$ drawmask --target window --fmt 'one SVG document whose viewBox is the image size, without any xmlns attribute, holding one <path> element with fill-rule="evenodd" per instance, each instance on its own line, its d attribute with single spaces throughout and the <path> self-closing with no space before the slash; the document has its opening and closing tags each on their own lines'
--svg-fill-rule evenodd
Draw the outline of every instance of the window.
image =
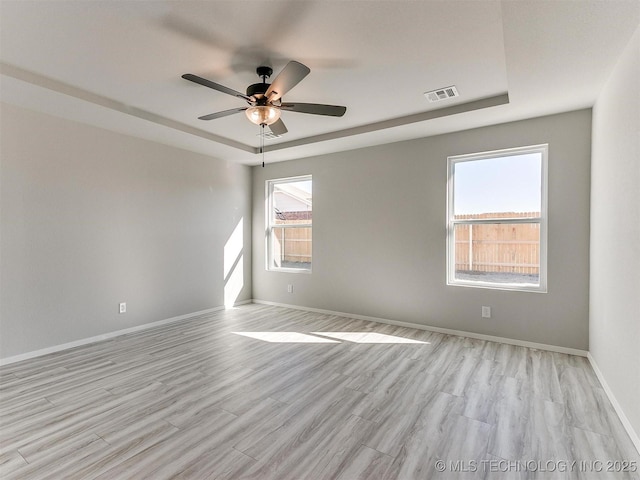
<svg viewBox="0 0 640 480">
<path fill-rule="evenodd" d="M 269 180 L 266 185 L 268 198 L 267 215 L 267 270 L 273 270 L 299 272 L 310 272 L 312 261 L 312 176 L 307 176 L 274 180 Z"/>
<path fill-rule="evenodd" d="M 482 153 L 448 157 L 448 175 L 447 284 L 477 287 L 546 292 L 547 211 L 547 144 Z"/>
</svg>

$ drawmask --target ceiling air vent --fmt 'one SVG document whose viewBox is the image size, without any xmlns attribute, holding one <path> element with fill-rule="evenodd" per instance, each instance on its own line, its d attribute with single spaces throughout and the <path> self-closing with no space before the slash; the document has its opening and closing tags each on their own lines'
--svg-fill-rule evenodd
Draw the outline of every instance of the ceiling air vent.
<svg viewBox="0 0 640 480">
<path fill-rule="evenodd" d="M 277 135 L 272 132 L 269 130 L 265 130 L 264 133 L 260 133 L 256 135 L 259 137 L 264 136 L 264 139 L 267 140 L 273 140 L 277 138 L 279 138 L 283 135 Z"/>
<path fill-rule="evenodd" d="M 455 86 L 451 86 L 443 88 L 424 93 L 425 97 L 427 98 L 429 102 L 436 102 L 450 98 L 456 97 L 460 96 Z"/>
</svg>

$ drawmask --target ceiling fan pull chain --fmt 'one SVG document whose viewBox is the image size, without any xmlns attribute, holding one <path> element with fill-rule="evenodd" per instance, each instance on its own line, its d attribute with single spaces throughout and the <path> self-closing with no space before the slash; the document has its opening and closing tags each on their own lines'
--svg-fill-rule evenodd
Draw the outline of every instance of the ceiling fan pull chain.
<svg viewBox="0 0 640 480">
<path fill-rule="evenodd" d="M 262 168 L 266 167 L 265 166 L 264 155 L 264 133 L 265 123 L 261 124 L 262 131 L 261 134 L 261 143 L 262 161 Z"/>
</svg>

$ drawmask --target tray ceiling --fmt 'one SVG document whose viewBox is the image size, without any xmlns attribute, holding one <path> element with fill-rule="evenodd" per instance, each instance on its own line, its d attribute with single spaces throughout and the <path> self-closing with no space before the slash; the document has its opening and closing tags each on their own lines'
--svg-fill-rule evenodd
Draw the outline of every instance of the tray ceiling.
<svg viewBox="0 0 640 480">
<path fill-rule="evenodd" d="M 241 114 L 205 122 L 196 117 L 244 105 L 240 100 L 183 80 L 180 75 L 190 72 L 241 91 L 258 80 L 254 69 L 263 63 L 272 66 L 276 75 L 290 59 L 310 66 L 312 73 L 286 95 L 285 101 L 347 105 L 346 116 L 337 118 L 282 112 L 289 132 L 280 138 L 266 141 L 267 161 L 276 161 L 409 139 L 592 106 L 602 83 L 640 20 L 640 2 L 361 1 L 117 1 L 26 1 L 1 1 L 1 101 L 245 164 L 258 164 L 259 129 Z M 424 92 L 454 84 L 461 96 L 436 103 L 427 102 Z"/>
</svg>

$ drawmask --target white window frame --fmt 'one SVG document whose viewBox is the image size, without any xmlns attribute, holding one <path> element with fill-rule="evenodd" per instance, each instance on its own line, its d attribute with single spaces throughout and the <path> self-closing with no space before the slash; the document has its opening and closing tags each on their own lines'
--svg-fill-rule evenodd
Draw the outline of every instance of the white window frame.
<svg viewBox="0 0 640 480">
<path fill-rule="evenodd" d="M 547 262 L 548 242 L 547 238 L 548 224 L 548 143 L 530 146 L 513 148 L 470 154 L 452 156 L 448 157 L 447 198 L 447 246 L 446 251 L 447 263 L 447 285 L 456 286 L 542 293 L 547 293 Z M 454 199 L 455 165 L 462 162 L 482 160 L 527 154 L 532 153 L 541 153 L 541 208 L 540 217 L 531 217 L 471 219 L 455 219 L 454 210 Z M 473 224 L 495 224 L 498 223 L 528 223 L 540 223 L 540 255 L 539 286 L 485 282 L 457 279 L 455 277 L 455 225 Z"/>
<path fill-rule="evenodd" d="M 292 228 L 310 228 L 313 233 L 312 223 L 305 223 L 290 225 L 274 224 L 273 191 L 274 185 L 285 183 L 293 183 L 303 181 L 309 181 L 313 182 L 311 174 L 300 176 L 270 179 L 265 182 L 266 195 L 267 201 L 265 202 L 266 208 L 265 222 L 266 226 L 265 232 L 266 238 L 265 244 L 266 250 L 265 254 L 266 264 L 266 270 L 277 272 L 302 273 L 311 273 L 313 264 L 313 240 L 312 245 L 311 265 L 310 268 L 291 268 L 274 266 L 272 255 L 273 227 L 289 229 Z"/>
</svg>

